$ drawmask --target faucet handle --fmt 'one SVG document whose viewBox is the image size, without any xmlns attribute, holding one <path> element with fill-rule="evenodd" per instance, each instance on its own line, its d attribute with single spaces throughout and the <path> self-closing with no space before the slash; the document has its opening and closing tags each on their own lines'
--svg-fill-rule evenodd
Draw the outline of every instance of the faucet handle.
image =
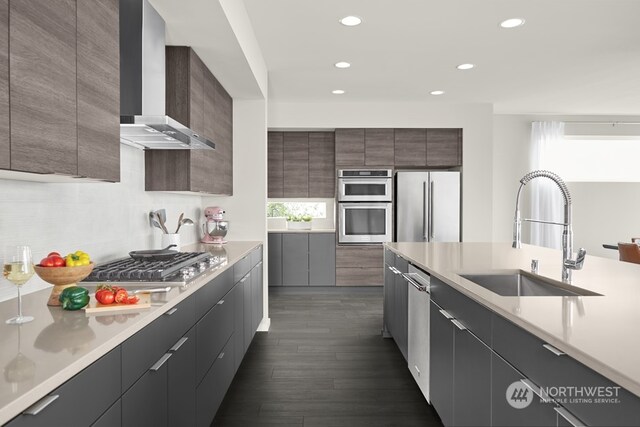
<svg viewBox="0 0 640 427">
<path fill-rule="evenodd" d="M 578 270 L 582 269 L 586 255 L 587 251 L 583 248 L 580 248 L 578 252 L 577 256 L 575 260 L 566 260 L 565 263 L 566 268 L 574 270 Z"/>
</svg>

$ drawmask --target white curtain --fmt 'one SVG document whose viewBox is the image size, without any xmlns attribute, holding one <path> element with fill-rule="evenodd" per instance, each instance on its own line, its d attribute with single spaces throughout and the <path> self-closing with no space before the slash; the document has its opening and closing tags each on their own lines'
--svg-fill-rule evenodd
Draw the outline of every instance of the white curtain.
<svg viewBox="0 0 640 427">
<path fill-rule="evenodd" d="M 563 222 L 564 204 L 561 193 L 555 184 L 547 178 L 536 178 L 527 185 L 530 194 L 531 210 L 531 218 L 557 222 Z M 532 122 L 530 164 L 531 170 L 549 170 L 549 146 L 562 140 L 564 136 L 564 122 Z M 562 248 L 562 227 L 554 225 L 530 223 L 531 237 L 531 244 L 558 249 Z"/>
</svg>

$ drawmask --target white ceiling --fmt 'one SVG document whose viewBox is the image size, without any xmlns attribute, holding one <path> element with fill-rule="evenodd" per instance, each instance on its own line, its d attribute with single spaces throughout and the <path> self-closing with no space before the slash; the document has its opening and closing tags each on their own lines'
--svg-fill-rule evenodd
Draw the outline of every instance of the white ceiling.
<svg viewBox="0 0 640 427">
<path fill-rule="evenodd" d="M 273 101 L 383 101 L 413 101 L 443 103 L 493 103 L 496 113 L 636 114 L 640 114 L 640 1 L 634 0 L 263 0 L 244 0 L 269 72 L 269 98 Z M 499 22 L 510 17 L 526 18 L 524 27 L 508 30 L 499 28 Z M 340 25 L 337 19 L 350 14 L 363 17 L 363 25 L 351 28 Z M 458 71 L 455 66 L 465 62 L 475 63 L 477 68 L 470 71 Z M 333 67 L 334 63 L 342 60 L 353 63 L 350 69 L 340 70 Z M 447 94 L 437 97 L 429 95 L 429 90 L 443 89 Z M 339 97 L 330 93 L 334 89 L 344 89 L 348 93 Z M 170 4 L 171 0 L 157 0 L 153 3 Z"/>
</svg>

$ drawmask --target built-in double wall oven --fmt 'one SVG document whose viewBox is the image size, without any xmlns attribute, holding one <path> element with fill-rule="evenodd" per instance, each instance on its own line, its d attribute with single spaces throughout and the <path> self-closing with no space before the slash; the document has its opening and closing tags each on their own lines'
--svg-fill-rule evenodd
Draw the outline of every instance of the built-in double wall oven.
<svg viewBox="0 0 640 427">
<path fill-rule="evenodd" d="M 392 220 L 392 170 L 338 170 L 338 187 L 339 233 L 338 240 L 340 244 L 363 244 L 388 242 L 392 240 L 393 225 Z"/>
</svg>

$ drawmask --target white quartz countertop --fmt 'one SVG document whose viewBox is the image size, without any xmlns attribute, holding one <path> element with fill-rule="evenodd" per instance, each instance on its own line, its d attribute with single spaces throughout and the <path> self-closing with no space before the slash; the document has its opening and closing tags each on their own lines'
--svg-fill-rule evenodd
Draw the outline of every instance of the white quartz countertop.
<svg viewBox="0 0 640 427">
<path fill-rule="evenodd" d="M 270 229 L 269 228 L 268 233 L 335 233 L 335 229 L 323 229 L 317 228 L 319 229 L 302 230 L 292 229 L 288 229 L 284 228 L 286 229 Z"/>
<path fill-rule="evenodd" d="M 491 270 L 508 269 L 521 269 L 529 272 L 532 259 L 539 259 L 539 275 L 561 282 L 562 251 L 526 245 L 519 249 L 512 248 L 510 243 L 409 243 L 397 242 L 384 245 L 389 249 L 481 304 L 563 351 L 570 356 L 640 397 L 640 265 L 587 255 L 583 269 L 573 272 L 572 285 L 598 293 L 603 296 L 563 297 L 559 296 L 523 297 L 500 296 L 459 276 L 465 273 L 485 273 Z"/>
<path fill-rule="evenodd" d="M 5 374 L 0 377 L 0 426 L 49 393 L 193 293 L 245 256 L 262 242 L 230 242 L 224 245 L 213 245 L 197 244 L 183 247 L 183 251 L 208 251 L 228 259 L 221 266 L 207 274 L 199 277 L 184 288 L 174 288 L 166 294 L 152 294 L 152 308 L 110 315 L 88 316 L 82 311 L 65 311 L 58 307 L 50 307 L 46 305 L 51 288 L 23 296 L 23 314 L 34 316 L 35 320 L 20 326 L 7 324 L 3 321 L 17 314 L 17 298 L 0 303 L 0 366 Z"/>
</svg>

